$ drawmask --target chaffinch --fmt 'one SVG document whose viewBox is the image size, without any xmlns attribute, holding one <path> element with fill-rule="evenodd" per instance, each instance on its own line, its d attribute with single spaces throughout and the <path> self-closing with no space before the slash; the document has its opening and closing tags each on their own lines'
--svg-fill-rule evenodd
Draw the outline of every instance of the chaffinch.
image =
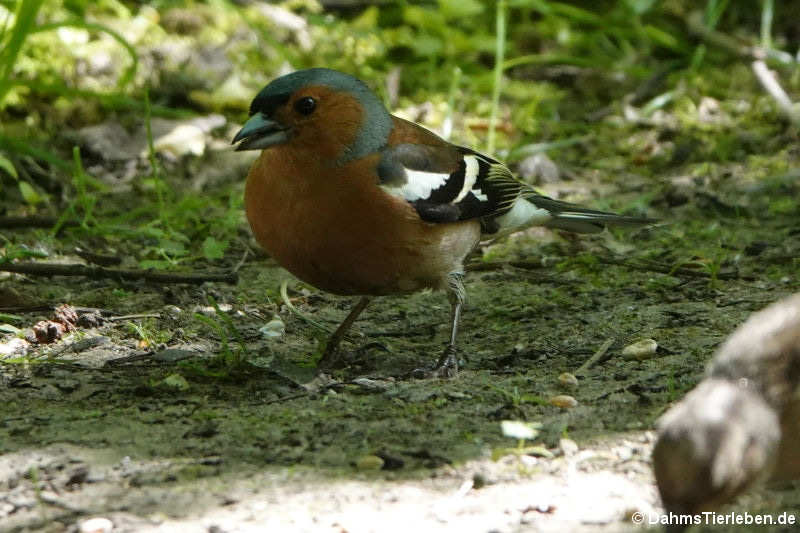
<svg viewBox="0 0 800 533">
<path fill-rule="evenodd" d="M 333 294 L 363 296 L 327 343 L 320 365 L 329 365 L 339 342 L 373 296 L 412 292 L 427 288 L 445 290 L 451 306 L 449 343 L 433 370 L 434 375 L 451 376 L 457 372 L 456 339 L 460 315 L 465 298 L 463 261 L 482 239 L 491 239 L 536 225 L 579 232 L 599 232 L 607 225 L 639 225 L 650 220 L 588 209 L 542 196 L 517 178 L 499 161 L 470 149 L 450 144 L 425 128 L 390 114 L 379 99 L 363 82 L 350 75 L 323 67 L 294 72 L 271 81 L 252 101 L 249 119 L 233 139 L 237 150 L 263 150 L 248 174 L 245 193 L 246 214 L 257 241 L 277 262 L 301 280 Z"/>
</svg>

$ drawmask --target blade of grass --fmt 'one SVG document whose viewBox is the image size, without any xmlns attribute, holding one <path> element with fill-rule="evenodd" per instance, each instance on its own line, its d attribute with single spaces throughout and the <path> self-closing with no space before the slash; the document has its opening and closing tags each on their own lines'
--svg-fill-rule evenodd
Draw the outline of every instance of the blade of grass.
<svg viewBox="0 0 800 533">
<path fill-rule="evenodd" d="M 0 149 L 13 153 L 28 155 L 39 160 L 44 161 L 61 170 L 68 170 L 72 167 L 71 163 L 60 157 L 54 153 L 47 150 L 33 146 L 28 143 L 17 138 L 9 137 L 0 134 Z"/>
<path fill-rule="evenodd" d="M 707 0 L 704 22 L 708 29 L 715 29 L 720 19 L 729 5 L 729 0 Z"/>
<path fill-rule="evenodd" d="M 506 11 L 506 0 L 498 0 L 496 14 L 496 25 L 495 58 L 493 87 L 487 146 L 487 151 L 490 155 L 494 153 L 496 142 L 496 127 L 498 115 L 500 94 L 501 93 L 505 51 L 505 43 L 506 23 L 505 19 Z"/>
<path fill-rule="evenodd" d="M 571 65 L 581 67 L 591 67 L 597 65 L 597 61 L 586 57 L 572 56 L 564 54 L 558 54 L 542 53 L 540 54 L 533 54 L 525 55 L 506 60 L 504 61 L 502 66 L 504 70 L 514 68 L 523 65 L 533 64 L 540 65 L 549 65 L 553 64 L 564 65 Z"/>
<path fill-rule="evenodd" d="M 18 3 L 17 10 L 15 14 L 15 22 L 7 42 L 1 43 L 0 52 L 0 106 L 2 103 L 10 88 L 9 80 L 14 66 L 20 51 L 25 41 L 34 28 L 36 16 L 44 0 L 26 0 Z"/>
<path fill-rule="evenodd" d="M 145 119 L 146 133 L 148 148 L 148 154 L 151 167 L 151 176 L 155 184 L 156 191 L 159 210 L 159 218 L 166 226 L 165 205 L 163 195 L 164 182 L 160 172 L 160 168 L 157 161 L 152 132 L 151 123 L 151 113 L 149 95 L 149 90 L 146 89 L 144 94 L 145 110 Z"/>
<path fill-rule="evenodd" d="M 761 25 L 760 31 L 761 35 L 761 46 L 766 49 L 772 48 L 771 32 L 774 10 L 774 0 L 762 0 Z"/>
<path fill-rule="evenodd" d="M 530 6 L 545 15 L 552 16 L 560 16 L 568 19 L 573 23 L 577 23 L 588 24 L 596 26 L 601 26 L 605 24 L 603 17 L 579 7 L 563 3 L 544 0 L 530 0 Z"/>
<path fill-rule="evenodd" d="M 455 112 L 456 98 L 460 85 L 462 74 L 462 70 L 456 65 L 453 69 L 453 74 L 448 94 L 447 114 L 442 127 L 443 139 L 449 139 L 452 132 L 453 118 Z"/>
</svg>

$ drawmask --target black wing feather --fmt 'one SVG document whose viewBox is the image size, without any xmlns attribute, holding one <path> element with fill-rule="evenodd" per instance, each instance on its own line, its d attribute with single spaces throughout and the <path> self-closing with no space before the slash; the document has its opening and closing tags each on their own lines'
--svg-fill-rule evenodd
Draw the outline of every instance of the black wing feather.
<svg viewBox="0 0 800 533">
<path fill-rule="evenodd" d="M 484 234 L 507 233 L 535 224 L 582 233 L 600 232 L 606 225 L 631 226 L 652 223 L 652 219 L 624 216 L 586 208 L 578 205 L 559 201 L 539 194 L 531 187 L 517 179 L 508 168 L 498 161 L 467 148 L 450 145 L 423 145 L 410 143 L 391 146 L 384 149 L 377 167 L 378 185 L 388 192 L 403 198 L 413 206 L 423 221 L 438 223 L 475 219 L 480 220 Z M 503 218 L 516 206 L 518 210 Z"/>
<path fill-rule="evenodd" d="M 471 219 L 481 219 L 487 229 L 489 220 L 508 211 L 524 187 L 500 162 L 468 149 L 452 145 L 436 146 L 413 144 L 401 144 L 385 148 L 377 168 L 380 185 L 389 191 L 405 198 L 413 205 L 422 219 L 431 222 L 449 222 Z M 426 188 L 421 182 L 417 188 L 409 182 L 420 177 L 414 171 L 446 176 L 438 186 Z M 469 178 L 471 182 L 470 190 L 465 191 L 465 184 Z"/>
</svg>

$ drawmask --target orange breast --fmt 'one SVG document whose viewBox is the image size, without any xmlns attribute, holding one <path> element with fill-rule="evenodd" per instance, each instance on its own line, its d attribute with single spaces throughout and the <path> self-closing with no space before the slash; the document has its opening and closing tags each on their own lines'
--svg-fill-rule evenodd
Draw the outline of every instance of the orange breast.
<svg viewBox="0 0 800 533">
<path fill-rule="evenodd" d="M 447 272 L 461 269 L 463 259 L 479 241 L 480 229 L 477 221 L 435 224 L 423 222 L 408 203 L 385 192 L 377 186 L 374 170 L 378 156 L 355 161 L 343 166 L 328 166 L 308 158 L 306 154 L 284 145 L 264 150 L 249 172 L 245 193 L 247 217 L 257 240 L 281 265 L 303 281 L 332 293 L 377 295 L 444 287 Z"/>
</svg>

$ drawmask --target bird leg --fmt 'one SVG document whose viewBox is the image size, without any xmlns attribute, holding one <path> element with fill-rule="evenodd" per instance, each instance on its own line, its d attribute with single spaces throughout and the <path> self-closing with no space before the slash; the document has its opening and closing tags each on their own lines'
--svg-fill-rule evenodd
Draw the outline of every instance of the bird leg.
<svg viewBox="0 0 800 533">
<path fill-rule="evenodd" d="M 457 376 L 458 370 L 456 339 L 461 315 L 461 311 L 466 298 L 466 292 L 463 283 L 464 271 L 455 271 L 449 273 L 447 277 L 447 288 L 448 298 L 451 305 L 450 324 L 450 338 L 449 343 L 433 368 L 413 370 L 412 374 L 419 377 L 443 377 L 448 378 Z"/>
<path fill-rule="evenodd" d="M 370 298 L 365 296 L 361 298 L 352 308 L 347 316 L 330 337 L 327 342 L 322 356 L 317 364 L 318 368 L 329 368 L 336 360 L 335 354 L 338 347 L 354 322 L 367 306 L 370 302 Z"/>
</svg>

